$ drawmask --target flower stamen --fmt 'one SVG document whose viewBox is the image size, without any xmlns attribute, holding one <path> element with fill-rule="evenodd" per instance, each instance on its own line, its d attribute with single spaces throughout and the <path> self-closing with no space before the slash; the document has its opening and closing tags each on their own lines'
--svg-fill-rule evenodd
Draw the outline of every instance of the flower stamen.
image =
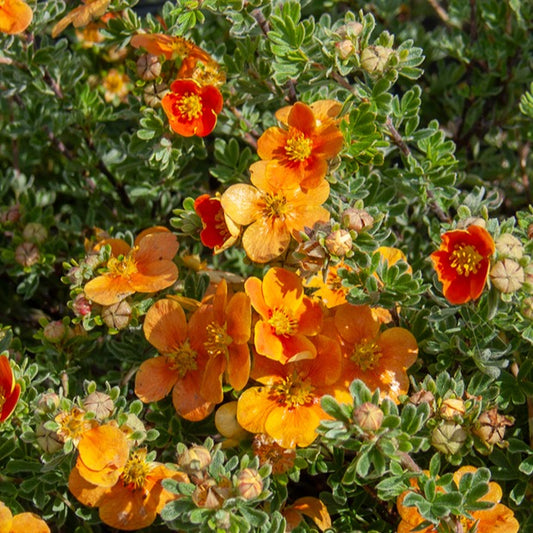
<svg viewBox="0 0 533 533">
<path fill-rule="evenodd" d="M 271 315 L 268 320 L 268 324 L 274 329 L 276 335 L 281 335 L 290 336 L 294 335 L 297 329 L 298 325 L 298 320 L 292 316 L 286 309 L 280 308 L 276 308 L 271 311 Z"/>
<path fill-rule="evenodd" d="M 203 106 L 201 98 L 197 95 L 190 92 L 185 94 L 176 101 L 175 107 L 180 115 L 188 120 L 197 119 L 201 114 Z"/>
<path fill-rule="evenodd" d="M 167 355 L 169 367 L 173 370 L 177 370 L 181 378 L 184 377 L 189 370 L 195 370 L 197 367 L 197 352 L 191 347 L 189 339 L 186 339 L 179 347 L 177 350 Z"/>
<path fill-rule="evenodd" d="M 467 278 L 471 273 L 476 274 L 479 268 L 483 256 L 478 252 L 474 246 L 470 245 L 463 245 L 465 244 L 457 246 L 450 256 L 451 262 L 451 267 L 455 269 L 459 275 L 463 275 Z"/>
<path fill-rule="evenodd" d="M 228 346 L 232 343 L 233 339 L 227 334 L 225 326 L 222 326 L 215 323 L 212 323 L 207 326 L 207 340 L 204 344 L 207 352 L 211 357 L 215 357 L 219 355 L 229 356 Z"/>
<path fill-rule="evenodd" d="M 142 488 L 151 469 L 151 465 L 146 460 L 146 449 L 143 449 L 131 452 L 130 457 L 125 465 L 121 476 L 123 482 L 126 487 L 132 490 L 136 490 Z"/>
<path fill-rule="evenodd" d="M 295 374 L 286 378 L 272 387 L 271 395 L 277 400 L 278 404 L 294 408 L 298 406 L 309 405 L 316 399 L 313 393 L 314 388 L 310 381 Z"/>
<path fill-rule="evenodd" d="M 285 146 L 285 152 L 288 159 L 294 162 L 301 162 L 307 160 L 311 154 L 312 150 L 312 139 L 308 138 L 300 131 L 294 131 L 287 140 Z"/>
<path fill-rule="evenodd" d="M 378 345 L 375 341 L 370 341 L 366 340 L 355 346 L 350 359 L 364 371 L 375 368 L 382 354 Z"/>
</svg>

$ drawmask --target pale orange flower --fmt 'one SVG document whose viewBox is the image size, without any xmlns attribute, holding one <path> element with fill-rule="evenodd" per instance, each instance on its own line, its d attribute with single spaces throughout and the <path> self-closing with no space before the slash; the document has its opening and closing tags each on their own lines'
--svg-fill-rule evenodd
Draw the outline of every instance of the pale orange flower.
<svg viewBox="0 0 533 533">
<path fill-rule="evenodd" d="M 66 15 L 56 23 L 51 32 L 53 38 L 57 37 L 67 27 L 72 23 L 76 29 L 77 28 L 87 26 L 90 22 L 99 18 L 106 12 L 111 0 L 84 0 L 81 5 L 73 9 Z"/>
<path fill-rule="evenodd" d="M 194 343 L 198 350 L 206 353 L 208 357 L 201 385 L 200 392 L 203 397 L 213 403 L 219 403 L 223 401 L 222 378 L 226 374 L 226 382 L 238 391 L 242 389 L 248 381 L 250 370 L 250 352 L 248 343 L 251 333 L 251 313 L 250 298 L 242 291 L 229 296 L 226 280 L 221 280 L 217 287 L 214 297 L 210 303 L 204 303 L 191 317 L 189 325 L 190 329 L 196 333 Z"/>
<path fill-rule="evenodd" d="M 291 236 L 295 236 L 306 227 L 312 227 L 317 222 L 327 222 L 330 216 L 329 211 L 322 206 L 329 196 L 329 184 L 324 180 L 315 188 L 305 192 L 299 188 L 286 189 L 277 186 L 267 179 L 264 174 L 256 173 L 251 178 L 253 185 L 237 184 L 231 186 L 222 194 L 221 201 L 225 213 L 238 225 L 246 226 L 242 238 L 242 246 L 251 260 L 260 263 L 266 263 L 280 256 L 288 247 L 291 240 Z"/>
<path fill-rule="evenodd" d="M 338 126 L 337 116 L 341 108 L 341 103 L 329 100 L 323 100 L 310 105 L 299 102 L 278 111 L 275 115 L 284 127 L 270 127 L 258 140 L 258 155 L 263 160 L 253 164 L 250 168 L 252 174 L 265 174 L 275 187 L 299 187 L 303 189 L 314 188 L 320 185 L 328 170 L 328 161 L 337 155 L 342 147 L 344 140 Z"/>
<path fill-rule="evenodd" d="M 339 274 L 339 270 L 344 269 L 350 271 L 354 270 L 351 267 L 343 262 L 338 263 L 340 264 L 328 266 L 327 273 L 325 279 L 323 272 L 319 272 L 307 280 L 306 287 L 315 289 L 311 297 L 323 303 L 328 308 L 332 308 L 347 302 L 346 297 L 349 291 L 349 286 L 343 285 L 343 281 Z"/>
<path fill-rule="evenodd" d="M 104 90 L 104 98 L 106 102 L 116 104 L 125 101 L 130 89 L 130 79 L 128 75 L 112 67 L 104 77 L 102 81 L 102 86 Z"/>
<path fill-rule="evenodd" d="M 490 508 L 485 510 L 471 511 L 472 520 L 464 516 L 458 517 L 464 531 L 468 531 L 477 523 L 476 533 L 518 533 L 520 526 L 511 509 L 500 503 L 502 495 L 501 487 L 496 482 L 489 482 L 489 491 L 478 500 L 495 504 Z M 416 507 L 407 507 L 403 505 L 404 498 L 412 491 L 407 490 L 400 495 L 397 501 L 397 507 L 401 520 L 396 533 L 409 533 L 415 530 L 419 533 L 436 533 L 441 530 L 436 526 L 431 525 L 423 529 L 416 529 L 424 520 Z M 470 466 L 463 466 L 456 471 L 453 476 L 454 482 L 458 486 L 461 479 L 467 473 L 472 474 L 476 472 L 477 468 Z M 416 480 L 412 483 L 414 490 L 418 490 L 418 484 Z"/>
<path fill-rule="evenodd" d="M 356 379 L 362 379 L 371 390 L 380 389 L 382 397 L 387 397 L 398 403 L 398 396 L 408 391 L 409 382 L 406 370 L 417 360 L 418 348 L 416 340 L 408 330 L 398 327 L 393 327 L 381 331 L 382 320 L 379 313 L 375 313 L 369 306 L 361 305 L 343 304 L 334 310 L 334 319 L 329 318 L 326 330 L 332 330 L 337 332 L 344 358 L 343 376 L 347 384 Z"/>
<path fill-rule="evenodd" d="M 165 505 L 170 501 L 179 497 L 163 488 L 161 481 L 168 478 L 185 483 L 189 481 L 187 475 L 181 472 L 170 469 L 162 464 L 146 460 L 146 449 L 141 449 L 130 452 L 127 460 L 118 471 L 118 477 L 112 485 L 107 487 L 91 483 L 83 476 L 78 464 L 73 469 L 69 477 L 69 491 L 82 503 L 90 507 L 98 507 L 100 519 L 106 524 L 114 528 L 125 531 L 132 531 L 150 526 Z"/>
<path fill-rule="evenodd" d="M 202 420 L 213 411 L 215 403 L 207 400 L 200 393 L 204 372 L 210 356 L 203 350 L 198 351 L 198 345 L 194 345 L 192 340 L 198 337 L 199 332 L 194 330 L 189 326 L 183 309 L 179 303 L 170 299 L 163 299 L 156 302 L 146 313 L 143 329 L 146 339 L 156 348 L 161 355 L 144 361 L 137 372 L 135 383 L 135 393 L 144 403 L 160 401 L 172 391 L 173 404 L 178 414 L 184 418 L 194 421 Z"/>
<path fill-rule="evenodd" d="M 31 22 L 33 17 L 33 12 L 27 3 L 22 0 L 0 0 L 0 33 L 15 34 L 23 32 Z"/>
<path fill-rule="evenodd" d="M 47 524 L 39 517 L 33 513 L 29 512 L 25 512 L 13 515 L 8 507 L 2 502 L 0 502 L 0 533 L 50 533 L 50 530 Z"/>
<path fill-rule="evenodd" d="M 21 388 L 19 384 L 15 382 L 13 371 L 10 365 L 9 360 L 5 355 L 0 355 L 0 422 L 4 422 L 13 412 L 20 396 Z"/>
<path fill-rule="evenodd" d="M 317 436 L 317 429 L 321 420 L 330 418 L 321 407 L 321 398 L 326 394 L 345 400 L 346 396 L 341 396 L 344 386 L 338 384 L 342 368 L 342 360 L 339 345 L 335 340 L 321 334 L 313 338 L 316 352 L 316 358 L 298 360 L 284 364 L 259 355 L 255 356 L 251 377 L 259 382 L 260 386 L 246 389 L 238 399 L 237 418 L 240 425 L 250 433 L 265 433 L 275 440 L 279 445 L 285 448 L 305 447 L 311 444 Z"/>
<path fill-rule="evenodd" d="M 84 291 L 87 298 L 101 305 L 112 305 L 137 292 L 148 293 L 159 291 L 169 287 L 177 280 L 178 272 L 176 264 L 172 261 L 179 246 L 175 235 L 166 230 L 162 231 L 156 228 L 156 232 L 150 229 L 150 233 L 141 233 L 134 243 L 134 247 L 130 248 L 126 242 L 119 239 L 110 239 L 103 242 L 99 245 L 110 244 L 112 249 L 112 255 L 106 266 L 106 272 L 90 281 L 84 286 Z"/>
<path fill-rule="evenodd" d="M 322 312 L 318 303 L 313 301 L 304 294 L 302 280 L 293 272 L 280 268 L 272 268 L 267 271 L 262 281 L 254 277 L 249 277 L 245 283 L 245 289 L 251 301 L 253 307 L 260 316 L 255 325 L 254 336 L 254 343 L 256 351 L 260 354 L 282 363 L 297 359 L 308 358 L 313 358 L 316 354 L 315 346 L 309 337 L 315 335 L 321 330 Z"/>
<path fill-rule="evenodd" d="M 300 497 L 291 504 L 284 507 L 282 513 L 287 522 L 286 533 L 290 532 L 294 529 L 304 520 L 304 516 L 311 518 L 320 530 L 324 531 L 332 527 L 331 518 L 326 506 L 320 499 L 313 497 Z"/>
</svg>

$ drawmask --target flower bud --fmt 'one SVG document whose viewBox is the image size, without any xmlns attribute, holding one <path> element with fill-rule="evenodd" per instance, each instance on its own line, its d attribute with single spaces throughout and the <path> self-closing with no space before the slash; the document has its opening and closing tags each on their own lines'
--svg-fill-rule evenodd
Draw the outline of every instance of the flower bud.
<svg viewBox="0 0 533 533">
<path fill-rule="evenodd" d="M 227 478 L 223 477 L 218 483 L 212 478 L 207 478 L 198 484 L 191 497 L 192 501 L 199 507 L 210 509 L 219 509 L 227 499 L 231 496 L 232 492 L 231 481 Z"/>
<path fill-rule="evenodd" d="M 478 217 L 470 216 L 458 222 L 457 227 L 459 229 L 466 229 L 470 226 L 472 225 L 476 225 L 481 227 L 486 228 L 486 222 L 484 218 Z"/>
<path fill-rule="evenodd" d="M 354 410 L 353 417 L 355 423 L 359 425 L 359 427 L 365 431 L 374 432 L 380 428 L 384 417 L 383 411 L 376 405 L 370 402 L 365 402 Z"/>
<path fill-rule="evenodd" d="M 164 83 L 157 84 L 153 83 L 146 86 L 144 90 L 143 98 L 146 105 L 150 107 L 155 108 L 159 107 L 164 96 L 169 92 L 168 85 Z"/>
<path fill-rule="evenodd" d="M 38 244 L 44 242 L 49 234 L 46 229 L 41 223 L 28 223 L 24 228 L 22 235 L 25 240 Z"/>
<path fill-rule="evenodd" d="M 59 450 L 63 447 L 63 443 L 60 439 L 55 431 L 49 430 L 45 428 L 45 422 L 42 422 L 36 429 L 35 433 L 37 442 L 41 448 L 45 453 L 53 453 Z"/>
<path fill-rule="evenodd" d="M 511 259 L 505 258 L 504 259 L 496 262 L 493 266 L 490 272 L 490 279 L 494 286 L 502 293 L 511 293 L 515 292 L 521 288 L 525 280 L 525 275 L 524 270 L 519 263 Z"/>
<path fill-rule="evenodd" d="M 325 240 L 325 245 L 329 253 L 338 257 L 344 257 L 347 253 L 351 251 L 353 246 L 353 242 L 350 233 L 346 230 L 340 229 L 334 231 L 327 236 Z"/>
<path fill-rule="evenodd" d="M 76 316 L 84 316 L 90 313 L 92 309 L 92 306 L 89 300 L 85 296 L 84 294 L 80 293 L 75 298 L 72 303 L 72 307 L 73 311 Z"/>
<path fill-rule="evenodd" d="M 131 316 L 131 307 L 125 299 L 119 302 L 110 306 L 105 307 L 102 313 L 102 318 L 104 322 L 109 328 L 113 328 L 119 330 L 124 329 L 129 323 Z"/>
<path fill-rule="evenodd" d="M 522 315 L 527 318 L 531 320 L 533 320 L 533 297 L 528 297 L 523 300 L 521 308 Z"/>
<path fill-rule="evenodd" d="M 393 49 L 377 45 L 375 46 L 369 46 L 362 51 L 361 56 L 361 67 L 371 75 L 379 75 L 383 73 L 389 59 L 393 53 Z"/>
<path fill-rule="evenodd" d="M 423 403 L 428 403 L 430 410 L 430 415 L 434 414 L 435 408 L 435 398 L 432 392 L 422 389 L 412 394 L 409 399 L 409 403 L 411 403 L 416 406 L 420 405 Z"/>
<path fill-rule="evenodd" d="M 59 407 L 60 399 L 59 395 L 52 392 L 48 392 L 41 395 L 37 403 L 37 409 L 36 409 L 39 414 L 45 414 L 54 412 Z"/>
<path fill-rule="evenodd" d="M 464 401 L 460 398 L 450 398 L 443 401 L 439 410 L 439 413 L 441 417 L 447 420 L 453 420 L 457 417 L 461 417 L 466 413 Z"/>
<path fill-rule="evenodd" d="M 20 204 L 16 204 L 9 207 L 6 211 L 2 211 L 0 215 L 0 223 L 12 223 L 17 222 L 20 218 L 21 214 L 20 209 Z"/>
<path fill-rule="evenodd" d="M 146 81 L 150 81 L 155 79 L 161 74 L 161 70 L 162 66 L 158 56 L 147 53 L 139 57 L 136 64 L 137 75 L 142 79 Z"/>
<path fill-rule="evenodd" d="M 351 56 L 355 52 L 355 47 L 352 41 L 348 39 L 343 40 L 335 43 L 336 50 L 340 58 L 344 60 Z"/>
<path fill-rule="evenodd" d="M 496 240 L 495 243 L 496 250 L 503 256 L 515 259 L 520 259 L 523 255 L 523 247 L 521 241 L 516 237 L 508 233 L 501 234 Z"/>
<path fill-rule="evenodd" d="M 24 267 L 29 267 L 38 262 L 40 258 L 39 250 L 37 246 L 33 243 L 28 242 L 24 242 L 17 246 L 15 253 L 15 259 L 17 263 Z"/>
<path fill-rule="evenodd" d="M 263 489 L 263 481 L 261 476 L 258 471 L 252 468 L 245 468 L 237 475 L 237 488 L 239 493 L 244 499 L 249 500 L 257 498 L 261 493 Z"/>
<path fill-rule="evenodd" d="M 247 438 L 250 434 L 238 423 L 236 415 L 237 411 L 237 401 L 231 401 L 220 406 L 215 413 L 215 425 L 220 434 L 228 439 L 239 441 Z"/>
<path fill-rule="evenodd" d="M 473 433 L 489 446 L 496 444 L 500 444 L 504 439 L 505 431 L 505 427 L 514 425 L 512 419 L 498 413 L 497 408 L 493 408 L 482 413 L 476 423 Z"/>
<path fill-rule="evenodd" d="M 374 221 L 373 217 L 364 209 L 348 208 L 343 212 L 341 216 L 342 224 L 346 229 L 355 231 L 359 233 L 363 230 L 369 228 L 373 225 Z"/>
<path fill-rule="evenodd" d="M 101 420 L 109 417 L 113 412 L 115 407 L 113 401 L 109 395 L 103 392 L 95 391 L 86 397 L 83 402 L 84 409 L 95 414 L 96 419 Z"/>
<path fill-rule="evenodd" d="M 65 325 L 60 321 L 52 321 L 45 326 L 43 330 L 43 335 L 46 340 L 53 343 L 58 343 L 64 340 L 67 334 L 67 329 Z"/>
<path fill-rule="evenodd" d="M 345 38 L 346 37 L 357 37 L 361 34 L 363 30 L 363 25 L 359 22 L 355 21 L 351 21 L 346 24 L 341 25 L 337 30 L 337 34 L 341 37 Z"/>
<path fill-rule="evenodd" d="M 460 450 L 466 440 L 467 435 L 463 428 L 458 424 L 457 424 L 452 421 L 444 421 L 432 431 L 431 438 L 431 444 L 439 451 L 447 455 L 454 455 Z"/>
<path fill-rule="evenodd" d="M 177 463 L 185 472 L 193 474 L 201 471 L 208 467 L 211 462 L 211 455 L 208 449 L 203 446 L 193 446 L 179 455 Z"/>
</svg>

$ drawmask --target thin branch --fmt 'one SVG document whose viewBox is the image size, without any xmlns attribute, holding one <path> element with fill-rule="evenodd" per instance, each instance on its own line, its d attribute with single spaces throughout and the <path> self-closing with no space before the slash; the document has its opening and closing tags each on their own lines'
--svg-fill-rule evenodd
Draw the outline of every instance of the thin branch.
<svg viewBox="0 0 533 533">
<path fill-rule="evenodd" d="M 242 133 L 245 141 L 257 151 L 257 138 L 259 137 L 259 133 L 252 129 L 251 125 L 243 116 L 239 109 L 231 105 L 229 108 L 233 114 L 237 117 L 237 119 L 244 122 L 250 131 Z"/>
<path fill-rule="evenodd" d="M 458 26 L 452 22 L 447 12 L 440 5 L 437 0 L 428 0 L 428 3 L 432 6 L 436 13 L 445 25 L 451 28 L 458 28 Z"/>
<path fill-rule="evenodd" d="M 397 145 L 401 151 L 406 157 L 410 155 L 410 150 L 400 134 L 396 129 L 393 124 L 391 117 L 387 115 L 386 121 L 386 125 L 391 137 L 393 143 Z"/>
</svg>

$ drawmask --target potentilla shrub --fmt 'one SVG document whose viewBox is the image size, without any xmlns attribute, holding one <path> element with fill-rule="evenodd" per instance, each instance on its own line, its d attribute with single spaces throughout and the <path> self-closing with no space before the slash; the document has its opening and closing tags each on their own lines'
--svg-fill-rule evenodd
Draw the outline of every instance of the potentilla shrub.
<svg viewBox="0 0 533 533">
<path fill-rule="evenodd" d="M 532 530 L 533 416 L 533 212 L 531 208 L 533 106 L 531 6 L 524 2 L 364 2 L 178 0 L 159 4 L 120 0 L 55 1 L 0 0 L 0 270 L 0 466 L 0 530 L 5 532 L 214 531 L 281 533 L 287 531 L 508 533 Z"/>
</svg>

